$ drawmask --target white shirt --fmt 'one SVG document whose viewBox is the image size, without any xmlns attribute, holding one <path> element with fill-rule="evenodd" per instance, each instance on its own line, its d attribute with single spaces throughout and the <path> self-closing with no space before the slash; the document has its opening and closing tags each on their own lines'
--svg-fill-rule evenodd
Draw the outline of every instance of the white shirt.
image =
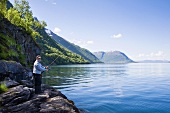
<svg viewBox="0 0 170 113">
<path fill-rule="evenodd" d="M 33 71 L 33 73 L 36 74 L 40 74 L 44 71 L 46 70 L 44 66 L 42 66 L 40 62 L 37 60 L 34 62 Z"/>
</svg>

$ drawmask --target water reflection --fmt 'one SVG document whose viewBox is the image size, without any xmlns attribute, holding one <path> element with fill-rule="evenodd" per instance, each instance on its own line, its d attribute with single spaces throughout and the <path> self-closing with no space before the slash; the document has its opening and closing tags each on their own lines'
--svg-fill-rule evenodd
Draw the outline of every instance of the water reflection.
<svg viewBox="0 0 170 113">
<path fill-rule="evenodd" d="M 49 72 L 44 74 L 43 78 L 43 82 L 52 86 L 60 90 L 65 94 L 66 94 L 68 98 L 74 101 L 79 108 L 85 109 L 91 113 L 109 113 L 112 111 L 131 113 L 132 111 L 136 113 L 145 112 L 146 108 L 151 110 L 158 109 L 156 102 L 165 106 L 158 107 L 165 113 L 169 107 L 169 90 L 170 92 L 169 85 L 170 77 L 169 64 L 143 64 L 137 63 L 135 64 L 118 65 L 106 64 L 79 65 L 71 65 L 57 66 L 53 67 Z M 151 112 L 154 113 L 156 112 Z"/>
<path fill-rule="evenodd" d="M 64 65 L 52 67 L 52 69 L 48 72 L 44 74 L 43 79 L 43 83 L 48 84 L 58 89 L 64 89 L 68 91 L 70 90 L 74 90 L 80 88 L 80 89 L 84 89 L 87 87 L 94 90 L 90 92 L 101 91 L 101 90 L 96 89 L 102 87 L 104 92 L 105 91 L 108 90 L 108 88 L 112 91 L 110 95 L 112 95 L 116 97 L 120 97 L 124 95 L 123 92 L 123 81 L 122 76 L 126 76 L 127 75 L 126 70 L 127 72 L 127 65 L 114 65 L 104 64 L 102 65 L 95 64 L 91 65 Z"/>
</svg>

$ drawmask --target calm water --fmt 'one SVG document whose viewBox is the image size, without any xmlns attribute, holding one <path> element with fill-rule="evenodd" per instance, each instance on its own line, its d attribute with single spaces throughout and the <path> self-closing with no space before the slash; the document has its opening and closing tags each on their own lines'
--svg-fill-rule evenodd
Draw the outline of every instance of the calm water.
<svg viewBox="0 0 170 113">
<path fill-rule="evenodd" d="M 52 67 L 50 71 L 44 75 L 43 82 L 52 86 L 61 91 L 70 99 L 74 101 L 77 107 L 83 109 L 88 113 L 170 113 L 170 64 L 166 63 L 162 64 L 154 63 L 156 64 L 133 63 L 135 64 L 116 65 L 110 64 L 101 64 L 79 65 L 68 65 Z"/>
</svg>

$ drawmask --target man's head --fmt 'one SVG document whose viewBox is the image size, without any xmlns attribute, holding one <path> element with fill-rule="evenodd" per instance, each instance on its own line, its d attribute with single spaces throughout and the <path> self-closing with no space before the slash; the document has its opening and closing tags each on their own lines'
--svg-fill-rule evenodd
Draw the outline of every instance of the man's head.
<svg viewBox="0 0 170 113">
<path fill-rule="evenodd" d="M 42 56 L 38 55 L 36 56 L 36 60 L 41 61 L 41 57 Z"/>
</svg>

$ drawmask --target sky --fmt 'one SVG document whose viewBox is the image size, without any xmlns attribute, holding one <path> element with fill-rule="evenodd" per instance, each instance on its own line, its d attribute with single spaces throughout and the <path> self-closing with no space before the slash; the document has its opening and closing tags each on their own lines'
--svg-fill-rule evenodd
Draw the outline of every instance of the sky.
<svg viewBox="0 0 170 113">
<path fill-rule="evenodd" d="M 56 33 L 56 34 L 73 43 L 87 49 L 92 52 L 103 51 L 120 51 L 126 54 L 127 56 L 136 61 L 143 60 L 170 60 L 170 51 L 169 47 L 170 39 L 170 0 L 27 0 L 29 3 L 34 16 L 35 16 L 40 20 L 44 20 L 47 24 L 47 28 Z M 9 0 L 13 3 L 14 0 Z"/>
</svg>

